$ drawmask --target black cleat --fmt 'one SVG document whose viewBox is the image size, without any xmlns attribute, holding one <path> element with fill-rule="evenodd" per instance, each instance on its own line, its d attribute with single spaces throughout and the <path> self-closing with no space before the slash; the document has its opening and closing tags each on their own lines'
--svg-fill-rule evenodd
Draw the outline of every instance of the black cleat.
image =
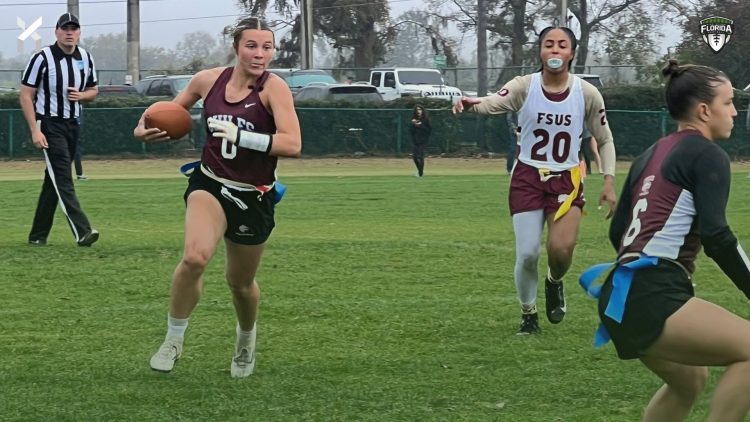
<svg viewBox="0 0 750 422">
<path fill-rule="evenodd" d="M 537 312 L 530 314 L 522 314 L 522 320 L 516 335 L 526 335 L 537 334 L 541 333 L 541 328 L 539 327 L 538 316 Z"/>
<path fill-rule="evenodd" d="M 549 278 L 545 278 L 546 315 L 551 324 L 556 324 L 561 323 L 566 313 L 566 307 L 564 293 L 563 282 L 561 281 L 555 283 L 551 282 Z"/>
<path fill-rule="evenodd" d="M 28 242 L 29 245 L 36 246 L 45 246 L 48 244 L 47 243 L 46 239 L 30 239 Z"/>
<path fill-rule="evenodd" d="M 99 233 L 96 229 L 92 229 L 92 230 L 84 235 L 79 239 L 77 243 L 79 247 L 80 246 L 88 247 L 90 246 L 97 241 L 99 237 Z"/>
</svg>

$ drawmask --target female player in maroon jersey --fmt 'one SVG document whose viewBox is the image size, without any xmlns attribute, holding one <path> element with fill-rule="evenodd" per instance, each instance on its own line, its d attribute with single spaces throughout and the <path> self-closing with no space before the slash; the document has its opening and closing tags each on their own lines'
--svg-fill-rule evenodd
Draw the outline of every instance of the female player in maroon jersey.
<svg viewBox="0 0 750 422">
<path fill-rule="evenodd" d="M 681 65 L 672 59 L 662 72 L 666 78 L 666 101 L 670 114 L 678 123 L 677 131 L 661 139 L 633 162 L 610 227 L 610 239 L 618 254 L 617 265 L 603 285 L 599 295 L 599 312 L 602 324 L 596 338 L 600 344 L 611 338 L 621 359 L 638 359 L 666 383 L 654 394 L 645 410 L 644 421 L 667 421 L 684 420 L 709 379 L 707 366 L 725 366 L 726 370 L 718 382 L 711 404 L 709 421 L 743 421 L 750 407 L 750 322 L 712 303 L 695 297 L 692 281 L 695 258 L 701 247 L 746 296 L 750 297 L 750 262 L 727 223 L 725 215 L 731 180 L 729 157 L 716 143 L 730 136 L 736 111 L 733 102 L 733 89 L 727 75 L 707 66 Z M 583 273 L 582 284 L 587 284 L 596 277 L 596 271 Z M 597 295 L 589 283 L 588 292 Z"/>
<path fill-rule="evenodd" d="M 197 73 L 174 101 L 189 110 L 199 99 L 204 99 L 204 116 L 207 120 L 207 141 L 202 152 L 200 167 L 192 174 L 185 194 L 186 206 L 184 253 L 173 274 L 168 319 L 168 330 L 165 340 L 150 362 L 152 369 L 169 373 L 182 352 L 184 335 L 189 317 L 199 300 L 203 282 L 202 275 L 215 252 L 218 243 L 223 237 L 226 245 L 226 276 L 232 295 L 237 317 L 237 338 L 231 365 L 231 377 L 246 377 L 253 372 L 255 365 L 256 322 L 260 293 L 255 277 L 265 244 L 274 226 L 275 172 L 278 156 L 299 157 L 301 150 L 301 133 L 290 90 L 282 79 L 265 71 L 275 52 L 274 35 L 265 22 L 255 18 L 247 18 L 240 21 L 232 33 L 236 62 L 234 66 L 209 69 Z M 148 142 L 163 141 L 167 134 L 157 128 L 146 129 L 142 117 L 134 131 L 134 136 Z"/>
</svg>

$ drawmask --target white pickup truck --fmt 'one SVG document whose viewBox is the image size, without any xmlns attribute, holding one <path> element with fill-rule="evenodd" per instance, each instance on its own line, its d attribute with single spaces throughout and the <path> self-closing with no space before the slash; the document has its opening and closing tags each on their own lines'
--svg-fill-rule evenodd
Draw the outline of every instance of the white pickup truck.
<svg viewBox="0 0 750 422">
<path fill-rule="evenodd" d="M 446 85 L 439 70 L 426 68 L 406 68 L 394 67 L 392 68 L 379 68 L 371 69 L 369 83 L 377 88 L 384 100 L 389 101 L 404 97 L 419 97 L 443 99 L 457 102 L 462 94 L 460 89 Z"/>
</svg>

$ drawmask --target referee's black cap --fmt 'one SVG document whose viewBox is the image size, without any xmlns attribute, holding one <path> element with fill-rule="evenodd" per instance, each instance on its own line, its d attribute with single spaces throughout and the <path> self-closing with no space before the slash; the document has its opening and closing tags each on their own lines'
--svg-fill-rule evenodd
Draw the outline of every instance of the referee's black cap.
<svg viewBox="0 0 750 422">
<path fill-rule="evenodd" d="M 80 28 L 80 24 L 77 16 L 73 14 L 68 12 L 60 16 L 58 20 L 56 26 L 56 30 L 63 26 L 68 25 L 74 25 Z"/>
</svg>

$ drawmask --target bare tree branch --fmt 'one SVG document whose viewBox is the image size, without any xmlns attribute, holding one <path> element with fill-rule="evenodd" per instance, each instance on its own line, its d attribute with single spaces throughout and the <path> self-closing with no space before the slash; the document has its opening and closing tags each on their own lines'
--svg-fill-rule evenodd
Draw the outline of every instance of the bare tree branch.
<svg viewBox="0 0 750 422">
<path fill-rule="evenodd" d="M 612 8 L 606 13 L 599 15 L 588 23 L 589 27 L 592 28 L 600 24 L 600 23 L 621 12 L 627 8 L 631 5 L 636 4 L 642 0 L 625 0 L 625 2 L 619 5 Z"/>
</svg>

